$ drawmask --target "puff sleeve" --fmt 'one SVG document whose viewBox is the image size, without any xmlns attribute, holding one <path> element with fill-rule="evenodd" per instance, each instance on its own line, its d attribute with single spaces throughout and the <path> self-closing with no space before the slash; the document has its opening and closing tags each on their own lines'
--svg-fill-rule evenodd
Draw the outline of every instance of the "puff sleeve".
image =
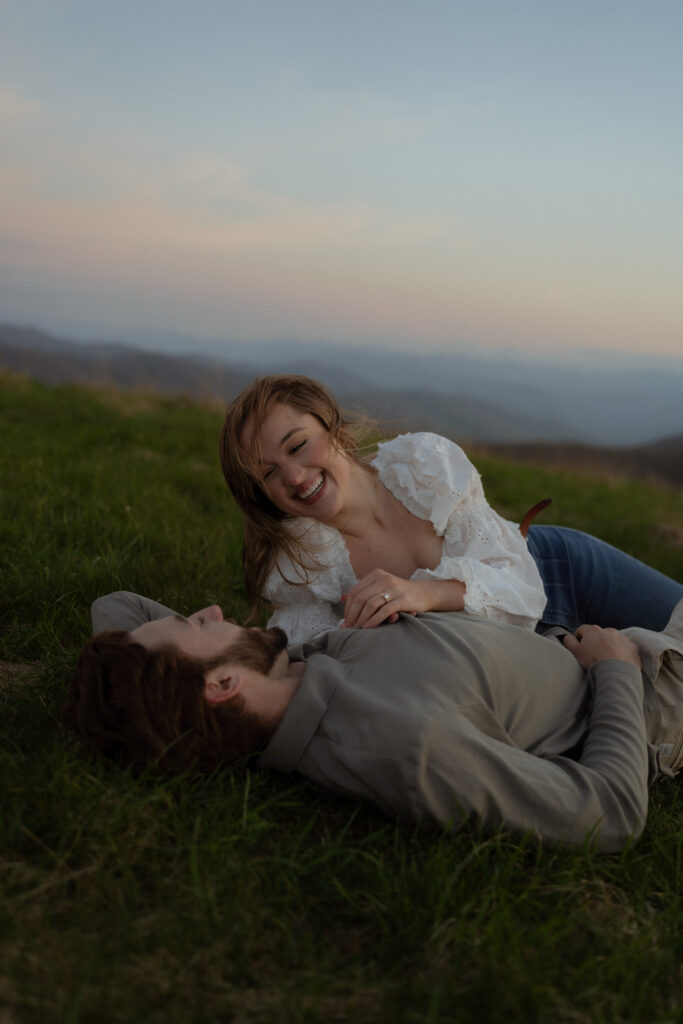
<svg viewBox="0 0 683 1024">
<path fill-rule="evenodd" d="M 267 626 L 282 628 L 291 643 L 297 643 L 339 626 L 344 614 L 341 595 L 353 585 L 355 579 L 345 544 L 338 531 L 315 520 L 302 518 L 292 520 L 288 528 L 306 547 L 305 566 L 296 566 L 284 552 L 280 553 L 266 580 L 262 596 L 274 607 Z"/>
<path fill-rule="evenodd" d="M 459 446 L 444 437 L 430 433 L 404 434 L 380 446 L 373 464 L 383 484 L 416 516 L 431 521 L 437 535 L 443 537 L 442 558 L 435 570 L 417 569 L 411 579 L 456 579 L 466 583 L 465 612 L 533 629 L 542 614 L 546 601 L 540 574 L 517 525 L 502 518 L 487 503 L 479 473 Z"/>
</svg>

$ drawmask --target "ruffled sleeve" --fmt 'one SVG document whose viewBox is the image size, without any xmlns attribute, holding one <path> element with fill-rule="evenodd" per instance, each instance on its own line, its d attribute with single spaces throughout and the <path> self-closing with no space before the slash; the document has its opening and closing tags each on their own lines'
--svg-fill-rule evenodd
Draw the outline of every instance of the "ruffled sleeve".
<svg viewBox="0 0 683 1024">
<path fill-rule="evenodd" d="M 502 518 L 487 503 L 479 474 L 462 449 L 444 437 L 429 433 L 405 434 L 381 445 L 373 464 L 383 484 L 416 516 L 431 521 L 437 534 L 443 538 L 442 559 L 434 570 L 418 569 L 411 579 L 456 579 L 466 583 L 465 612 L 509 622 L 532 629 L 541 617 L 546 601 L 540 574 L 517 525 Z"/>
<path fill-rule="evenodd" d="M 287 635 L 290 644 L 303 642 L 325 631 L 337 628 L 345 615 L 341 597 L 356 581 L 351 567 L 347 549 L 339 532 L 314 519 L 293 519 L 287 527 L 305 546 L 306 551 L 304 568 L 294 564 L 288 556 L 281 552 L 267 579 L 263 592 L 264 599 L 271 603 L 274 609 L 267 626 L 282 628 Z"/>
</svg>

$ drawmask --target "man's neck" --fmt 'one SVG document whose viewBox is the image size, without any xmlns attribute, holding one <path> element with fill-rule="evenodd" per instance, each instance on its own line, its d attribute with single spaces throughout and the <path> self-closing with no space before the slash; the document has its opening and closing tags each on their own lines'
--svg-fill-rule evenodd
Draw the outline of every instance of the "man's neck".
<svg viewBox="0 0 683 1024">
<path fill-rule="evenodd" d="M 248 698 L 248 709 L 256 714 L 260 721 L 274 732 L 277 728 L 289 707 L 300 685 L 306 666 L 304 661 L 294 661 L 285 666 L 282 675 L 261 677 L 261 683 L 253 688 Z"/>
</svg>

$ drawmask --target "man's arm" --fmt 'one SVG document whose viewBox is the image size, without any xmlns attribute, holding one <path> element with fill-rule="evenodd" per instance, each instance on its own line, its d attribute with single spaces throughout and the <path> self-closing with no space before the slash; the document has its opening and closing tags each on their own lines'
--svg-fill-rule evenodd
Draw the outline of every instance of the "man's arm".
<svg viewBox="0 0 683 1024">
<path fill-rule="evenodd" d="M 535 834 L 546 844 L 581 847 L 589 836 L 598 851 L 613 852 L 641 834 L 646 819 L 648 799 L 648 767 L 642 679 L 630 641 L 607 629 L 601 639 L 592 627 L 581 627 L 583 636 L 574 638 L 589 669 L 587 679 L 593 694 L 582 751 L 578 760 L 563 756 L 538 756 L 494 738 L 467 717 L 457 724 L 457 756 L 453 756 L 454 722 L 433 722 L 423 760 L 426 770 L 421 777 L 421 802 L 429 814 L 444 823 L 451 818 L 455 828 L 467 817 L 489 832 L 501 827 Z M 571 640 L 565 645 L 571 650 L 575 645 Z"/>
<path fill-rule="evenodd" d="M 108 630 L 124 630 L 129 632 L 144 623 L 174 614 L 173 610 L 155 601 L 132 592 L 118 591 L 99 598 L 91 605 L 91 615 L 93 634 Z"/>
</svg>

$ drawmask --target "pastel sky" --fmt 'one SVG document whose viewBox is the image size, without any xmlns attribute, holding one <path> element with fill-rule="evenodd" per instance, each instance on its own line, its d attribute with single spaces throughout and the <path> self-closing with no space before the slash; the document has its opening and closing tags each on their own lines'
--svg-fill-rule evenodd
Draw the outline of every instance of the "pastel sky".
<svg viewBox="0 0 683 1024">
<path fill-rule="evenodd" d="M 0 320 L 111 337 L 137 331 L 181 331 L 209 339 L 303 339 L 388 345 L 400 348 L 562 352 L 615 351 L 683 356 L 683 2 L 677 0 L 139 0 L 0 0 Z"/>
</svg>

